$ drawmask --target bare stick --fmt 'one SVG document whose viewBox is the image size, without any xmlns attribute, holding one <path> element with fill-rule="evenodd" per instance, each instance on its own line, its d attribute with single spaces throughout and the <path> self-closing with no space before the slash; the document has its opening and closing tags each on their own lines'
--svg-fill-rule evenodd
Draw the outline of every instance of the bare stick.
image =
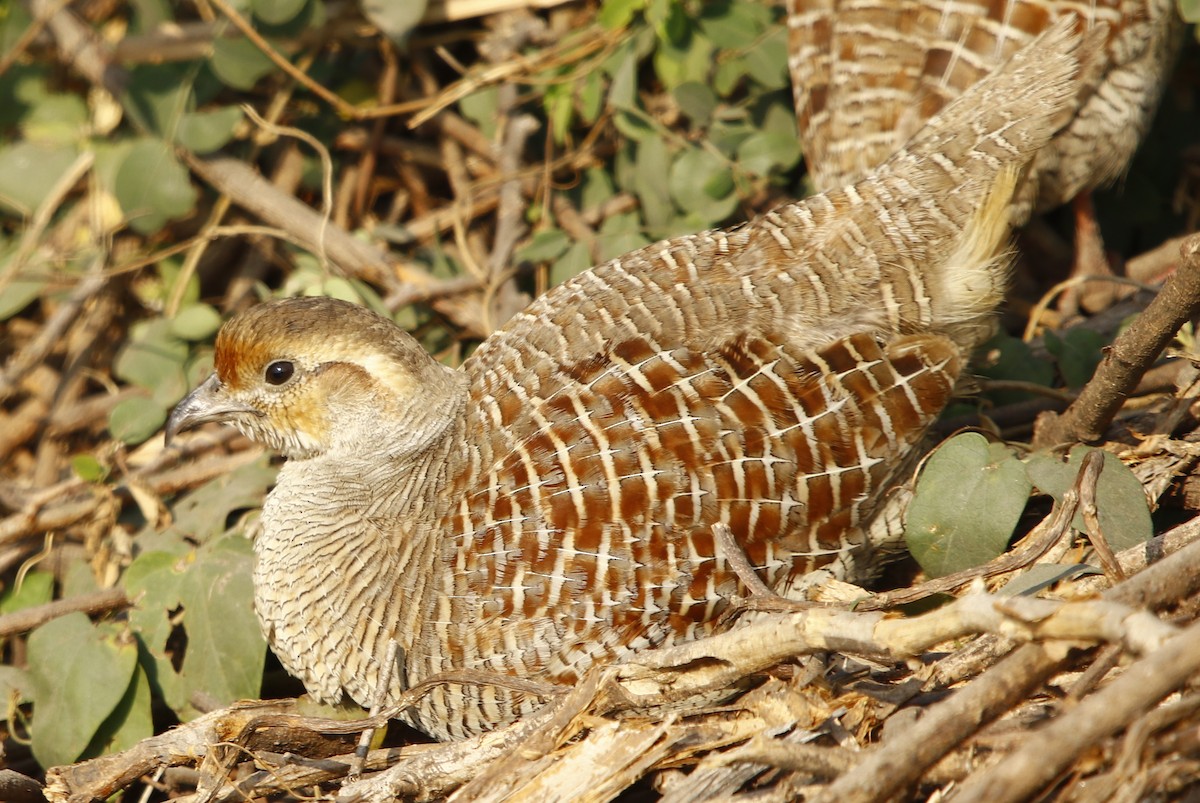
<svg viewBox="0 0 1200 803">
<path fill-rule="evenodd" d="M 1188 237 L 1182 236 L 1168 240 L 1152 249 L 1128 260 L 1125 266 L 1125 274 L 1136 281 L 1150 282 L 1159 281 L 1179 264 L 1181 247 Z"/>
<path fill-rule="evenodd" d="M 1086 474 L 1090 479 L 1080 485 L 1080 506 L 1082 515 L 1087 526 L 1087 535 L 1095 550 L 1105 574 L 1115 583 L 1125 579 L 1125 574 L 1110 547 L 1101 528 L 1096 500 L 1096 488 L 1104 463 L 1103 452 L 1096 450 L 1086 455 L 1080 470 L 1080 478 Z"/>
<path fill-rule="evenodd" d="M 5 399 L 14 392 L 20 379 L 33 368 L 41 363 L 49 352 L 60 343 L 63 334 L 82 309 L 85 303 L 99 292 L 107 280 L 103 272 L 104 256 L 99 256 L 94 261 L 89 271 L 64 303 L 60 305 L 35 338 L 28 346 L 9 360 L 0 374 L 0 399 Z"/>
<path fill-rule="evenodd" d="M 1017 704 L 1057 672 L 1066 652 L 1061 647 L 1026 644 L 946 700 L 928 708 L 903 739 L 893 740 L 864 752 L 862 760 L 854 772 L 843 775 L 810 800 L 841 803 L 888 800 L 916 782 L 921 775 L 977 730 Z M 1106 592 L 1103 598 L 1129 605 L 1159 606 L 1188 596 L 1200 588 L 1200 542 L 1194 542 Z"/>
<path fill-rule="evenodd" d="M 390 638 L 388 643 L 383 665 L 380 670 L 380 674 L 369 714 L 373 718 L 378 716 L 388 693 L 393 675 L 396 668 L 399 645 L 395 638 Z M 369 751 L 370 744 L 378 728 L 368 728 L 362 732 L 346 779 L 352 781 L 357 779 L 361 774 Z"/>
<path fill-rule="evenodd" d="M 1052 720 L 1038 731 L 1026 737 L 1019 748 L 995 765 L 965 781 L 956 792 L 955 801 L 986 801 L 999 803 L 1032 799 L 1091 745 L 1122 728 L 1200 671 L 1200 622 L 1168 641 L 1153 653 L 1136 662 L 1105 687 Z"/>
<path fill-rule="evenodd" d="M 79 612 L 91 614 L 114 610 L 128 606 L 130 601 L 122 589 L 115 588 L 54 601 L 12 613 L 0 616 L 0 637 L 8 637 L 29 631 L 45 623 L 70 613 Z"/>
<path fill-rule="evenodd" d="M 756 573 L 740 546 L 736 541 L 729 526 L 719 522 L 711 526 L 714 537 L 722 549 L 726 562 L 754 597 L 771 598 L 778 598 L 778 595 L 769 588 Z"/>
<path fill-rule="evenodd" d="M 233 6 L 223 0 L 210 0 L 215 7 L 256 47 L 275 65 L 294 80 L 332 106 L 341 114 L 352 119 L 359 117 L 359 110 L 352 104 L 345 101 L 338 95 L 312 79 L 275 50 Z"/>
<path fill-rule="evenodd" d="M 44 803 L 45 799 L 41 785 L 34 779 L 10 769 L 2 769 L 0 773 L 0 798 L 11 803 Z"/>
<path fill-rule="evenodd" d="M 357 239 L 336 225 L 323 226 L 323 215 L 296 198 L 283 192 L 251 167 L 233 158 L 220 156 L 204 158 L 185 155 L 191 169 L 217 190 L 260 219 L 295 236 L 301 245 L 315 254 L 324 252 L 335 266 L 346 274 L 391 288 L 396 284 L 396 275 L 403 281 L 421 283 L 431 281 L 432 277 L 418 269 L 393 265 L 381 250 Z"/>
<path fill-rule="evenodd" d="M 1200 235 L 1193 235 L 1182 244 L 1180 268 L 1168 278 L 1161 291 L 1138 318 L 1123 332 L 1107 350 L 1093 377 L 1084 388 L 1075 402 L 1060 417 L 1048 419 L 1039 429 L 1035 441 L 1036 445 L 1051 445 L 1075 441 L 1092 442 L 1098 441 L 1144 373 L 1187 320 L 1200 308 Z"/>
</svg>

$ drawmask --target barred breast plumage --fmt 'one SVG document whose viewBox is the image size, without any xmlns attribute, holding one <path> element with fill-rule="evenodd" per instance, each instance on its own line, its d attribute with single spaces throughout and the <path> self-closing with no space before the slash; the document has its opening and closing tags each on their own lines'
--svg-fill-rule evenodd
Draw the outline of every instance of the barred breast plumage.
<svg viewBox="0 0 1200 803">
<path fill-rule="evenodd" d="M 202 421 L 224 420 L 289 457 L 264 508 L 255 577 L 256 607 L 269 641 L 285 666 L 322 699 L 375 700 L 389 639 L 400 646 L 401 670 L 382 695 L 385 701 L 439 672 L 472 668 L 569 684 L 594 663 L 616 660 L 634 649 L 704 636 L 743 587 L 713 537 L 712 524 L 724 521 L 767 584 L 786 594 L 817 565 L 861 579 L 898 534 L 885 508 L 888 489 L 911 462 L 923 433 L 950 397 L 968 351 L 979 339 L 1004 288 L 1007 206 L 1024 165 L 1045 142 L 1075 92 L 1078 40 L 1061 27 L 947 108 L 903 151 L 852 187 L 782 207 L 746 225 L 658 243 L 588 271 L 543 296 L 482 344 L 457 372 L 436 362 L 391 322 L 357 306 L 326 299 L 289 299 L 260 305 L 228 322 L 217 337 L 216 372 L 173 412 L 167 434 Z M 476 733 L 532 710 L 540 701 L 499 687 L 454 684 L 437 686 L 404 716 L 439 739 Z"/>
<path fill-rule="evenodd" d="M 966 0 L 950 3 L 943 0 L 789 0 L 789 60 L 803 149 L 815 185 L 823 191 L 855 181 L 896 152 L 928 118 L 1064 16 L 1074 19 L 1078 29 L 1107 26 L 1104 45 L 1091 54 L 1075 99 L 1064 111 L 1051 142 L 1035 157 L 1013 209 L 1013 225 L 1021 225 L 1033 211 L 1057 207 L 1085 191 L 1111 183 L 1125 171 L 1157 108 L 1168 71 L 1181 44 L 1184 26 L 1172 0 Z"/>
</svg>

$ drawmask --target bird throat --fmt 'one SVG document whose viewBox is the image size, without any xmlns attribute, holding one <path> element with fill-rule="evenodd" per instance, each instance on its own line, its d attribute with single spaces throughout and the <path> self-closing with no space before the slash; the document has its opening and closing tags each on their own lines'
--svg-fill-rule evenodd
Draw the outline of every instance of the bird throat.
<svg viewBox="0 0 1200 803">
<path fill-rule="evenodd" d="M 381 459 L 320 457 L 286 462 L 263 508 L 264 528 L 256 540 L 255 605 L 263 633 L 287 670 L 302 680 L 311 696 L 336 703 L 345 695 L 366 707 L 374 702 L 380 677 L 387 673 L 392 679 L 385 697 L 389 701 L 406 686 L 407 674 L 403 666 L 382 672 L 390 640 L 396 640 L 400 657 L 429 651 L 420 643 L 423 619 L 429 607 L 429 578 L 438 576 L 434 566 L 441 552 L 436 536 L 446 500 L 429 490 L 444 485 L 446 467 L 460 462 L 451 453 L 462 446 L 464 422 L 456 416 L 455 423 L 417 453 Z"/>
</svg>

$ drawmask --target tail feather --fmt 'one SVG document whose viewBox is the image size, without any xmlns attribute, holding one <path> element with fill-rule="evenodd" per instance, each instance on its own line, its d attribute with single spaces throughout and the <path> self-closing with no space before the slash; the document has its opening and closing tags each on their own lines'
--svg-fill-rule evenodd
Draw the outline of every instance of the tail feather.
<svg viewBox="0 0 1200 803">
<path fill-rule="evenodd" d="M 808 206 L 820 218 L 816 247 L 831 264 L 861 266 L 863 279 L 877 275 L 889 327 L 901 332 L 931 329 L 946 332 L 965 348 L 974 347 L 987 332 L 987 318 L 1001 301 L 1008 276 L 1009 204 L 1032 157 L 1049 141 L 1078 88 L 1080 56 L 1103 40 L 1103 30 L 1082 38 L 1074 32 L 1071 18 L 1058 22 L 997 70 L 944 108 L 885 164 L 851 187 L 811 200 Z"/>
</svg>

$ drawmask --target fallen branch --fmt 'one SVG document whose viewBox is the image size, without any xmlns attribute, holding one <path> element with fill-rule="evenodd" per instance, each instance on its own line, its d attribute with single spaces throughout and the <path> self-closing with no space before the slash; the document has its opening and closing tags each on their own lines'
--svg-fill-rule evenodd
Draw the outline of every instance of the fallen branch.
<svg viewBox="0 0 1200 803">
<path fill-rule="evenodd" d="M 44 803 L 45 799 L 43 795 L 41 786 L 34 779 L 10 769 L 2 769 L 0 773 L 0 799 L 12 803 Z"/>
<path fill-rule="evenodd" d="M 114 610 L 128 606 L 131 602 L 121 588 L 114 588 L 88 594 L 84 594 L 50 602 L 0 616 L 0 638 L 5 638 L 32 630 L 56 618 L 75 612 L 83 612 L 90 615 Z"/>
<path fill-rule="evenodd" d="M 1047 446 L 1078 441 L 1095 442 L 1102 438 L 1106 429 L 1150 365 L 1155 361 L 1182 325 L 1200 309 L 1200 235 L 1191 235 L 1181 246 L 1181 266 L 1167 280 L 1160 292 L 1137 319 L 1108 348 L 1093 377 L 1066 411 L 1059 416 L 1045 414 L 1040 418 L 1035 437 L 1035 446 Z"/>
<path fill-rule="evenodd" d="M 949 687 L 978 674 L 1015 647 L 1010 639 L 998 636 L 982 636 L 933 665 L 925 686 L 930 689 Z M 1117 554 L 1117 560 L 1126 576 L 1134 575 L 1150 565 L 1200 539 L 1200 517 L 1196 517 L 1165 533 Z M 1111 587 L 1111 582 L 1106 575 L 1090 575 L 1060 584 L 1059 597 L 1070 599 L 1091 598 Z"/>
<path fill-rule="evenodd" d="M 1061 714 L 1024 739 L 1020 747 L 996 764 L 964 781 L 955 794 L 955 801 L 984 801 L 1000 803 L 1033 799 L 1082 753 L 1102 738 L 1116 732 L 1200 672 L 1200 623 L 1193 623 L 1190 627 L 1165 643 L 1156 651 L 1131 665 L 1108 685 Z"/>
<path fill-rule="evenodd" d="M 865 751 L 856 771 L 842 776 L 810 799 L 827 803 L 848 803 L 862 801 L 885 801 L 916 783 L 923 774 L 970 735 L 1020 702 L 1058 671 L 1069 650 L 1060 644 L 1026 644 L 939 704 L 926 708 L 924 715 L 911 726 L 904 740 L 892 740 Z M 1183 599 L 1200 590 L 1200 541 L 1194 542 L 1104 593 L 1105 600 L 1153 608 Z"/>
<path fill-rule="evenodd" d="M 1069 603 L 1025 597 L 995 597 L 979 590 L 933 611 L 911 618 L 891 618 L 875 612 L 863 613 L 817 608 L 774 616 L 705 639 L 638 653 L 617 667 L 615 679 L 626 693 L 648 705 L 658 705 L 703 691 L 731 686 L 746 676 L 798 655 L 827 651 L 867 656 L 886 661 L 915 656 L 935 645 L 968 635 L 994 633 L 1022 640 L 1112 641 L 1138 654 L 1152 650 L 1177 631 L 1149 613 L 1102 601 Z"/>
<path fill-rule="evenodd" d="M 1104 601 L 1066 603 L 1028 598 L 1002 598 L 974 592 L 941 609 L 910 619 L 887 618 L 882 614 L 815 609 L 767 617 L 708 639 L 638 653 L 625 663 L 595 669 L 576 687 L 554 696 L 540 711 L 507 728 L 414 754 L 379 775 L 346 787 L 349 799 L 382 800 L 433 788 L 447 791 L 495 767 L 507 767 L 501 759 L 514 752 L 524 755 L 548 754 L 585 725 L 586 717 L 652 710 L 686 701 L 702 704 L 738 692 L 746 677 L 799 654 L 833 650 L 895 658 L 915 655 L 933 645 L 972 632 L 1000 632 L 1021 639 L 1110 641 L 1138 654 L 1153 652 L 1178 631 L 1147 612 Z M 207 755 L 210 747 L 223 741 L 248 746 L 263 732 L 351 733 L 379 723 L 398 711 L 345 723 L 305 719 L 260 709 L 239 707 L 214 713 L 146 741 L 124 753 L 51 771 L 47 797 L 55 802 L 107 797 L 144 773 Z M 489 673 L 462 673 L 432 678 L 406 694 L 419 695 L 437 683 L 496 682 Z M 629 737 L 592 729 L 601 742 Z M 498 675 L 505 685 L 529 682 Z M 528 687 L 532 693 L 546 693 L 543 684 Z M 741 741 L 754 734 L 749 731 L 731 741 Z"/>
<path fill-rule="evenodd" d="M 157 768 L 192 763 L 206 755 L 211 746 L 234 739 L 242 733 L 250 722 L 268 712 L 290 711 L 293 703 L 274 701 L 236 704 L 232 707 L 204 715 L 186 724 L 142 741 L 128 750 L 67 766 L 48 769 L 46 776 L 45 796 L 47 800 L 74 803 L 87 803 L 108 798 L 146 774 L 154 772 Z M 303 743 L 298 739 L 292 744 L 282 737 L 287 734 L 271 731 L 277 742 L 271 749 L 300 749 Z M 311 733 L 300 731 L 298 735 L 311 742 Z"/>
<path fill-rule="evenodd" d="M 40 330 L 36 338 L 27 346 L 9 359 L 0 375 L 0 402 L 8 398 L 16 389 L 19 381 L 27 373 L 45 360 L 47 354 L 60 343 L 63 334 L 81 311 L 85 303 L 96 296 L 108 280 L 103 270 L 105 260 L 102 255 L 94 259 L 88 272 Z"/>
</svg>

